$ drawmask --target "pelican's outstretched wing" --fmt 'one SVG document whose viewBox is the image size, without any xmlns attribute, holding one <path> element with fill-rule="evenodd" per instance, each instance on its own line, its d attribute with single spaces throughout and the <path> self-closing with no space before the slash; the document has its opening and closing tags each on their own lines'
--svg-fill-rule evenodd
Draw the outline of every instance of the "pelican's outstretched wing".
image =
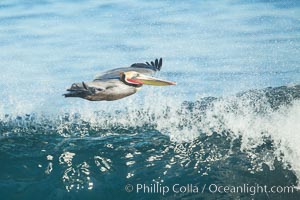
<svg viewBox="0 0 300 200">
<path fill-rule="evenodd" d="M 154 63 L 152 60 L 149 64 L 149 62 L 143 63 L 136 63 L 131 65 L 130 67 L 132 71 L 136 71 L 140 73 L 147 74 L 151 74 L 157 71 L 161 71 L 160 70 L 162 66 L 162 58 L 158 59 L 160 60 L 156 59 Z M 145 72 L 142 72 L 143 71 Z"/>
<path fill-rule="evenodd" d="M 135 71 L 144 74 L 152 74 L 156 72 L 156 71 L 160 71 L 160 70 L 162 66 L 162 58 L 158 59 L 160 60 L 157 59 L 154 61 L 143 63 L 135 63 L 128 67 L 113 69 L 105 72 L 95 77 L 94 81 L 102 81 L 112 79 L 119 79 L 120 77 L 120 73 L 130 71 Z"/>
</svg>

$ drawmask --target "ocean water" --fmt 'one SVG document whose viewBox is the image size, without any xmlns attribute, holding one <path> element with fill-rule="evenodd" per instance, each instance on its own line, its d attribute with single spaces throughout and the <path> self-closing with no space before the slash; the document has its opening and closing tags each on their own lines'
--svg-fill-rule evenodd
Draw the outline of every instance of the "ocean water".
<svg viewBox="0 0 300 200">
<path fill-rule="evenodd" d="M 2 0 L 0 6 L 0 199 L 19 199 L 300 199 L 300 55 L 300 1 L 294 0 L 157 1 L 78 1 L 38 1 Z M 163 57 L 163 70 L 154 76 L 177 82 L 175 87 L 155 87 L 145 86 L 136 94 L 118 101 L 108 102 L 90 102 L 78 98 L 66 99 L 62 95 L 73 82 L 92 80 L 97 73 L 113 68 L 128 66 L 133 63 L 149 61 Z M 259 187 L 267 187 L 264 191 Z"/>
</svg>

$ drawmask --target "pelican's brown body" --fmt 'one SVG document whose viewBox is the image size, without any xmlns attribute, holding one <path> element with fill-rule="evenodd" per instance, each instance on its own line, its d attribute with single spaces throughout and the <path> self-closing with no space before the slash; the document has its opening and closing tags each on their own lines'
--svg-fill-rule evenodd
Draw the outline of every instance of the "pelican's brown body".
<svg viewBox="0 0 300 200">
<path fill-rule="evenodd" d="M 104 101 L 102 100 L 110 101 L 117 100 L 131 95 L 136 93 L 142 86 L 144 84 L 160 86 L 170 85 L 174 85 L 176 83 L 158 79 L 145 75 L 146 74 L 152 74 L 155 72 L 160 70 L 162 66 L 162 60 L 160 57 L 160 60 L 156 59 L 155 62 L 147 63 L 137 63 L 133 64 L 129 67 L 125 68 L 119 68 L 108 71 L 96 77 L 93 81 L 89 82 L 76 83 L 72 84 L 71 88 L 67 89 L 68 93 L 63 95 L 66 97 L 78 97 L 92 101 Z"/>
<path fill-rule="evenodd" d="M 94 82 L 76 83 L 72 85 L 70 89 L 67 90 L 71 93 L 65 94 L 65 97 L 79 97 L 92 101 L 104 101 L 102 100 L 110 101 L 117 100 L 126 97 L 135 93 L 136 93 L 139 88 L 123 84 L 120 81 L 112 79 L 104 82 Z M 94 89 L 90 88 L 102 88 L 100 89 L 95 89 L 97 91 L 90 91 Z"/>
</svg>

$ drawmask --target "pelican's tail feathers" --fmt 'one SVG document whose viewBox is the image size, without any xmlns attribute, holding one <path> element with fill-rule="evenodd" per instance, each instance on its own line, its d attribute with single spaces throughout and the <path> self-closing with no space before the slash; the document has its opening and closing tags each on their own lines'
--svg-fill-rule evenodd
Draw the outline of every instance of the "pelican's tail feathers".
<svg viewBox="0 0 300 200">
<path fill-rule="evenodd" d="M 87 86 L 84 82 L 80 83 L 76 83 L 72 84 L 72 85 L 68 90 L 67 88 L 68 93 L 64 94 L 63 95 L 63 96 L 68 97 L 80 97 L 82 98 L 88 95 L 89 93 L 90 95 L 90 92 Z"/>
</svg>

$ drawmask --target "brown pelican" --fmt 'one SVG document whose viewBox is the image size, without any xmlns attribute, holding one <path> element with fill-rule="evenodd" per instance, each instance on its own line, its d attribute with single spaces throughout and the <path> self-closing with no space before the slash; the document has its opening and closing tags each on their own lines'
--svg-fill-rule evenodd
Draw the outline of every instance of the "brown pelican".
<svg viewBox="0 0 300 200">
<path fill-rule="evenodd" d="M 94 80 L 90 82 L 75 83 L 67 90 L 69 93 L 63 95 L 66 97 L 78 97 L 92 101 L 100 101 L 104 100 L 109 101 L 117 100 L 131 95 L 137 92 L 144 84 L 148 85 L 161 86 L 174 85 L 177 83 L 164 80 L 154 78 L 149 75 L 161 70 L 162 64 L 162 58 L 158 59 L 160 60 L 156 59 L 153 63 L 153 61 L 144 63 L 137 63 L 133 64 L 129 67 L 113 69 L 105 72 L 100 75 L 96 76 Z"/>
</svg>

